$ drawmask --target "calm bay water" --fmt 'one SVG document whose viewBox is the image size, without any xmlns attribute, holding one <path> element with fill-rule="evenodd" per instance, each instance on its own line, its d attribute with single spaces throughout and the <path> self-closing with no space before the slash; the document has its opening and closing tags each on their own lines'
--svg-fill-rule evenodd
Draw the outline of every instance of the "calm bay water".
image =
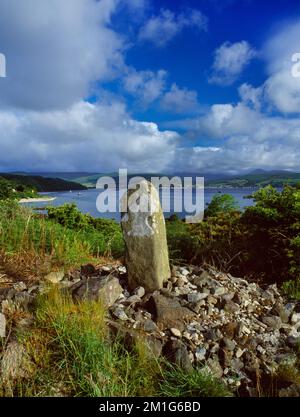
<svg viewBox="0 0 300 417">
<path fill-rule="evenodd" d="M 48 206 L 59 206 L 66 203 L 75 203 L 82 213 L 88 213 L 94 217 L 111 218 L 118 220 L 120 219 L 119 213 L 99 213 L 96 206 L 96 200 L 101 191 L 97 189 L 90 189 L 79 192 L 66 192 L 44 193 L 44 195 L 48 195 L 51 197 L 56 197 L 56 199 L 50 202 L 30 203 L 26 203 L 27 206 L 42 208 Z M 254 190 L 253 188 L 222 189 L 210 189 L 206 188 L 204 194 L 205 205 L 207 205 L 215 194 L 231 194 L 237 202 L 240 208 L 252 205 L 252 200 L 244 197 L 251 194 Z M 181 191 L 177 190 L 171 190 L 171 207 L 169 212 L 164 214 L 168 218 L 170 214 L 174 213 L 174 199 L 182 199 Z M 186 191 L 192 194 L 192 197 L 195 198 L 195 189 L 190 189 Z M 184 217 L 186 213 L 177 213 L 179 217 Z M 161 191 L 160 196 L 161 198 Z"/>
</svg>

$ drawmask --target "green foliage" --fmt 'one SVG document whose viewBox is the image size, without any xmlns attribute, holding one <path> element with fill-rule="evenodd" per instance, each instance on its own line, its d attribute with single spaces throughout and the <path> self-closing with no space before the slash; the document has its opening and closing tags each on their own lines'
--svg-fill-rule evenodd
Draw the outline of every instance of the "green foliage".
<svg viewBox="0 0 300 417">
<path fill-rule="evenodd" d="M 35 216 L 31 210 L 20 206 L 16 201 L 0 201 L 0 246 L 1 250 L 8 254 L 29 253 L 37 256 L 41 258 L 48 257 L 54 265 L 69 267 L 78 265 L 90 259 L 93 255 L 90 242 L 87 235 L 79 231 L 70 230 L 42 216 Z"/>
<path fill-rule="evenodd" d="M 12 183 L 8 181 L 1 177 L 0 178 L 0 200 L 2 200 L 12 198 L 13 194 L 13 190 Z"/>
<path fill-rule="evenodd" d="M 123 255 L 124 245 L 120 225 L 112 220 L 100 219 L 94 219 L 88 215 L 84 215 L 73 205 L 66 205 L 61 207 L 49 209 L 49 217 L 36 214 L 30 209 L 21 206 L 13 200 L 2 200 L 0 204 L 0 249 L 8 254 L 27 253 L 33 253 L 40 257 L 49 256 L 53 265 L 73 267 L 99 256 L 107 256 L 112 255 L 118 257 Z"/>
<path fill-rule="evenodd" d="M 41 176 L 31 175 L 26 175 L 12 174 L 2 173 L 0 176 L 13 183 L 18 184 L 26 189 L 31 190 L 33 189 L 39 192 L 65 191 L 74 190 L 83 190 L 87 188 L 80 184 L 70 181 L 59 178 L 46 178 Z"/>
<path fill-rule="evenodd" d="M 300 300 L 300 278 L 297 278 L 297 279 L 284 282 L 282 286 L 282 289 L 285 295 L 290 299 Z"/>
<path fill-rule="evenodd" d="M 223 384 L 211 375 L 208 370 L 195 368 L 189 373 L 178 367 L 167 366 L 163 375 L 163 380 L 160 385 L 160 396 L 173 397 L 232 397 L 233 395 Z"/>
<path fill-rule="evenodd" d="M 238 205 L 234 198 L 231 194 L 215 194 L 212 199 L 205 211 L 205 217 L 214 217 L 221 213 L 227 213 L 238 209 Z"/>
<path fill-rule="evenodd" d="M 281 192 L 269 186 L 255 192 L 253 196 L 255 204 L 241 212 L 237 211 L 234 199 L 226 195 L 216 195 L 207 209 L 204 221 L 197 224 L 187 224 L 174 215 L 166 221 L 168 245 L 172 262 L 200 264 L 208 263 L 236 275 L 251 276 L 269 282 L 282 283 L 286 281 L 296 282 L 300 277 L 300 190 L 296 187 L 286 186 Z M 120 226 L 117 222 L 107 219 L 96 219 L 87 214 L 82 214 L 74 204 L 66 204 L 60 207 L 48 207 L 48 217 L 33 214 L 30 210 L 6 203 L 0 203 L 0 244 L 6 252 L 14 252 L 22 250 L 33 250 L 40 253 L 45 252 L 60 262 L 69 264 L 73 262 L 77 265 L 80 258 L 89 256 L 110 255 L 118 258 L 124 254 L 124 243 Z"/>
<path fill-rule="evenodd" d="M 300 190 L 295 187 L 286 186 L 281 193 L 271 186 L 256 191 L 253 195 L 255 205 L 246 208 L 244 212 L 237 212 L 231 204 L 232 200 L 218 195 L 214 198 L 207 210 L 205 220 L 197 224 L 186 224 L 182 221 L 176 220 L 167 222 L 167 232 L 171 253 L 175 254 L 175 258 L 196 264 L 208 263 L 237 275 L 251 276 L 262 279 L 267 282 L 274 282 L 281 283 L 288 280 L 297 281 L 300 277 Z"/>
<path fill-rule="evenodd" d="M 82 214 L 78 209 L 75 203 L 71 203 L 69 204 L 65 204 L 61 206 L 56 207 L 51 206 L 47 207 L 48 217 L 49 219 L 54 221 L 70 229 L 92 229 L 91 220 L 91 216 Z"/>
<path fill-rule="evenodd" d="M 289 279 L 297 279 L 300 275 L 299 239 L 300 227 L 300 207 L 299 203 L 300 195 L 300 191 L 287 185 L 282 192 L 276 191 L 273 187 L 269 186 L 254 193 L 253 197 L 256 204 L 246 209 L 241 219 L 247 239 L 246 252 L 247 250 L 248 258 L 245 267 L 251 266 L 253 273 L 257 273 L 261 272 L 265 277 L 276 282 L 281 282 Z"/>
<path fill-rule="evenodd" d="M 214 217 L 208 217 L 203 222 L 195 224 L 188 224 L 180 220 L 168 221 L 166 222 L 169 247 L 171 258 L 179 262 L 196 264 L 201 265 L 206 263 L 218 266 L 223 270 L 228 270 L 237 264 L 237 255 L 240 255 L 240 250 L 243 240 L 243 234 L 239 225 L 240 219 L 240 213 L 236 211 L 230 211 L 226 213 L 221 213 Z"/>
<path fill-rule="evenodd" d="M 108 255 L 110 254 L 116 257 L 122 256 L 124 251 L 124 244 L 120 225 L 113 220 L 108 219 L 94 218 L 88 214 L 83 214 L 80 212 L 75 204 L 64 204 L 63 206 L 57 207 L 49 207 L 47 208 L 49 220 L 54 221 L 71 230 L 80 231 L 84 237 L 89 242 L 92 252 L 96 255 Z"/>
<path fill-rule="evenodd" d="M 0 200 L 13 199 L 17 199 L 29 197 L 35 197 L 37 194 L 35 190 L 30 187 L 24 185 L 13 181 L 10 181 L 2 177 L 0 177 Z"/>
<path fill-rule="evenodd" d="M 225 213 L 221 212 L 217 216 L 207 218 L 204 222 L 190 226 L 191 230 L 190 233 L 196 243 L 194 250 L 193 263 L 200 264 L 206 263 L 214 265 L 222 270 L 234 272 L 234 269 L 237 264 L 242 263 L 241 257 L 244 240 L 244 236 L 240 224 L 240 213 L 235 211 Z"/>
<path fill-rule="evenodd" d="M 191 258 L 191 256 L 194 252 L 196 246 L 196 242 L 191 235 L 190 230 L 187 224 L 176 216 L 172 215 L 166 222 L 166 228 L 170 259 L 174 262 L 185 262 Z"/>
</svg>

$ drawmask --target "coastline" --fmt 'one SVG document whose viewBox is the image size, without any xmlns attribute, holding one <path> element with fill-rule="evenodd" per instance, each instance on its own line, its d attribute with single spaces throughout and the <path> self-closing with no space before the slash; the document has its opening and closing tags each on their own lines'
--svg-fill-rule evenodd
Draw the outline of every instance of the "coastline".
<svg viewBox="0 0 300 417">
<path fill-rule="evenodd" d="M 58 197 L 38 197 L 36 198 L 23 198 L 18 201 L 18 202 L 22 204 L 23 203 L 29 203 L 42 202 L 46 202 L 55 200 Z"/>
</svg>

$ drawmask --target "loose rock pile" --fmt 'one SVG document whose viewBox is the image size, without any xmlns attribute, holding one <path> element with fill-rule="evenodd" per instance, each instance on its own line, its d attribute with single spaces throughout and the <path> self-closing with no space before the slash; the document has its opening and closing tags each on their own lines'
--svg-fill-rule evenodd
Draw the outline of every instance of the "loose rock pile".
<svg viewBox="0 0 300 417">
<path fill-rule="evenodd" d="M 240 394 L 253 396 L 259 394 L 256 390 L 257 381 L 271 376 L 282 365 L 294 366 L 297 359 L 295 350 L 300 340 L 300 305 L 295 302 L 287 304 L 273 284 L 263 290 L 257 284 L 210 269 L 204 270 L 197 267 L 173 267 L 171 277 L 160 290 L 146 294 L 143 286 L 130 291 L 127 285 L 127 269 L 121 265 L 106 265 L 96 269 L 91 265 L 87 265 L 70 275 L 52 274 L 48 280 L 51 284 L 56 283 L 70 292 L 75 300 L 84 299 L 100 299 L 108 309 L 108 322 L 113 336 L 120 334 L 129 350 L 135 340 L 143 340 L 155 356 L 163 356 L 176 363 L 188 371 L 194 366 L 206 366 L 216 378 L 220 378 L 233 389 L 238 389 Z M 46 289 L 45 280 L 39 284 L 28 286 L 21 282 L 15 283 L 11 282 L 0 285 L 0 300 L 2 307 L 0 318 L 0 337 L 7 336 L 5 321 L 6 312 L 15 306 L 30 313 L 35 296 Z M 4 353 L 2 363 L 2 371 L 7 366 Z M 23 325 L 30 325 L 30 319 L 25 317 Z M 11 357 L 11 347 L 8 342 L 8 352 Z M 292 390 L 299 392 L 293 385 Z"/>
<path fill-rule="evenodd" d="M 172 276 L 161 290 L 146 294 L 143 287 L 138 287 L 131 293 L 127 287 L 126 270 L 124 266 L 106 268 L 96 272 L 94 277 L 86 277 L 70 288 L 75 299 L 81 294 L 94 299 L 97 293 L 110 309 L 110 326 L 129 341 L 143 339 L 156 356 L 163 355 L 188 370 L 193 366 L 206 365 L 216 377 L 221 378 L 234 389 L 240 388 L 249 395 L 256 395 L 257 378 L 271 377 L 281 364 L 292 366 L 298 361 L 294 350 L 300 340 L 300 305 L 296 303 L 285 303 L 275 284 L 263 289 L 256 284 L 210 269 L 205 271 L 197 267 L 173 267 Z M 111 296 L 104 295 L 107 291 Z"/>
</svg>

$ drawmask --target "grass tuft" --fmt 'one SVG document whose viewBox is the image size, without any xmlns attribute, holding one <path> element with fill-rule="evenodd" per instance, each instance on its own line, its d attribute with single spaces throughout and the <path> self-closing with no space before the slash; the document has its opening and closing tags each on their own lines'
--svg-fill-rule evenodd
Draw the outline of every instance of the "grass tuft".
<svg viewBox="0 0 300 417">
<path fill-rule="evenodd" d="M 224 384 L 215 379 L 205 367 L 200 369 L 194 368 L 188 375 L 182 368 L 171 366 L 167 366 L 163 376 L 163 379 L 159 388 L 161 396 L 182 397 L 230 397 L 233 395 L 228 388 L 224 386 Z"/>
</svg>

